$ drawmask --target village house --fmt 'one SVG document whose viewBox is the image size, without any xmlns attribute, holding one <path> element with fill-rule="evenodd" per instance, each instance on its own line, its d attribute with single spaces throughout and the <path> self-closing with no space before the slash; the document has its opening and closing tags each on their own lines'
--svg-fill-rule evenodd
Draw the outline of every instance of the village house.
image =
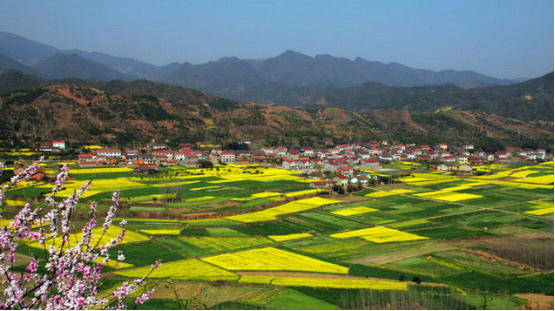
<svg viewBox="0 0 555 311">
<path fill-rule="evenodd" d="M 460 154 L 458 155 L 457 156 L 457 160 L 455 161 L 460 162 L 468 162 L 469 157 L 468 155 Z"/>
<path fill-rule="evenodd" d="M 349 166 L 345 166 L 347 167 L 342 167 L 338 169 L 336 171 L 338 175 L 343 175 L 349 177 L 354 175 L 354 171 L 353 167 Z"/>
<path fill-rule="evenodd" d="M 349 182 L 349 178 L 347 176 L 341 175 L 337 175 L 331 180 L 333 181 L 337 182 L 335 183 L 343 187 L 345 187 L 347 186 Z"/>
<path fill-rule="evenodd" d="M 152 152 L 155 157 L 160 159 L 165 158 L 169 160 L 171 160 L 174 158 L 174 154 L 173 151 L 169 150 L 157 150 Z"/>
<path fill-rule="evenodd" d="M 446 156 L 442 158 L 439 160 L 446 163 L 452 163 L 457 162 L 457 157 L 453 156 Z"/>
<path fill-rule="evenodd" d="M 275 155 L 275 149 L 272 147 L 264 147 L 260 150 L 262 150 L 266 156 L 270 156 Z"/>
<path fill-rule="evenodd" d="M 296 160 L 298 160 L 300 155 L 299 151 L 293 150 L 289 150 L 287 153 L 287 159 Z"/>
<path fill-rule="evenodd" d="M 289 159 L 288 160 L 284 160 L 282 163 L 282 168 L 286 170 L 295 171 L 297 170 L 297 160 Z"/>
<path fill-rule="evenodd" d="M 80 167 L 90 167 L 97 166 L 97 164 L 96 157 L 92 155 L 94 154 L 89 153 L 87 154 L 79 154 L 78 163 Z"/>
<path fill-rule="evenodd" d="M 53 150 L 53 148 L 52 143 L 40 143 L 39 146 L 39 151 L 42 152 L 52 152 Z"/>
<path fill-rule="evenodd" d="M 463 149 L 467 150 L 472 149 L 474 149 L 474 144 L 470 143 L 467 143 L 463 144 Z"/>
<path fill-rule="evenodd" d="M 102 156 L 106 158 L 106 159 L 111 158 L 121 158 L 122 154 L 120 149 L 97 149 L 96 152 L 97 156 Z"/>
<path fill-rule="evenodd" d="M 314 150 L 312 147 L 306 146 L 301 149 L 301 154 L 302 152 L 303 156 L 311 157 L 315 155 Z"/>
<path fill-rule="evenodd" d="M 129 158 L 137 157 L 139 154 L 139 153 L 138 149 L 126 149 L 125 152 L 125 157 L 126 159 Z"/>
<path fill-rule="evenodd" d="M 277 147 L 275 152 L 278 157 L 285 157 L 287 156 L 287 152 L 289 150 L 285 147 Z"/>
<path fill-rule="evenodd" d="M 446 172 L 453 171 L 454 165 L 453 163 L 443 163 L 439 165 L 438 164 L 437 169 L 438 171 L 442 171 Z"/>
<path fill-rule="evenodd" d="M 473 167 L 470 165 L 466 164 L 462 164 L 458 166 L 458 173 L 472 175 L 473 171 Z"/>
<path fill-rule="evenodd" d="M 309 187 L 319 189 L 323 189 L 328 187 L 329 186 L 327 182 L 323 181 L 314 181 L 309 184 Z"/>
<path fill-rule="evenodd" d="M 335 147 L 341 151 L 345 150 L 346 149 L 350 149 L 353 147 L 349 144 L 340 144 Z"/>
<path fill-rule="evenodd" d="M 220 155 L 220 162 L 223 163 L 228 163 L 235 162 L 236 160 L 236 156 L 234 152 L 222 152 Z"/>
<path fill-rule="evenodd" d="M 495 155 L 493 153 L 489 152 L 487 154 L 486 152 L 486 157 L 487 161 L 492 162 L 495 160 Z"/>
<path fill-rule="evenodd" d="M 66 149 L 65 141 L 53 141 L 52 144 L 52 148 L 55 149 L 61 150 Z"/>
<path fill-rule="evenodd" d="M 537 159 L 537 154 L 535 152 L 532 152 L 528 153 L 526 157 L 528 159 L 526 160 L 532 161 L 536 161 Z"/>
<path fill-rule="evenodd" d="M 379 160 L 380 159 L 374 158 L 370 159 L 361 160 L 360 164 L 360 168 L 363 169 L 372 169 L 381 168 L 381 166 Z"/>
</svg>

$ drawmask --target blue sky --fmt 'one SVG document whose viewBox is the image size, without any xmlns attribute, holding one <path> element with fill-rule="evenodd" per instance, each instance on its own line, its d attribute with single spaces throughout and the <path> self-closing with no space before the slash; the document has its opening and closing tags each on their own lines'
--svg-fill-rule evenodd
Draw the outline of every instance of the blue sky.
<svg viewBox="0 0 555 311">
<path fill-rule="evenodd" d="M 294 50 L 310 56 L 325 54 L 352 59 L 358 56 L 368 60 L 386 63 L 397 62 L 411 67 L 438 71 L 446 69 L 469 70 L 500 78 L 537 77 L 554 70 L 554 0 L 426 1 L 422 0 L 400 1 L 383 0 L 333 1 L 234 1 L 230 0 L 214 1 L 138 1 L 71 1 L 1 0 L 0 5 L 0 30 L 63 49 L 78 49 L 134 58 L 157 65 L 186 61 L 196 65 L 228 56 L 250 59 L 275 57 L 287 50 Z"/>
</svg>

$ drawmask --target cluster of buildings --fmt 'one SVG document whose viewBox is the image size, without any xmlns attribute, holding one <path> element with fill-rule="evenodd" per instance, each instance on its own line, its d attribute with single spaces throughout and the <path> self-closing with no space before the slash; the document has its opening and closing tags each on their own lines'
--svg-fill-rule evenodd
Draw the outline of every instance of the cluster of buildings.
<svg viewBox="0 0 555 311">
<path fill-rule="evenodd" d="M 467 143 L 462 146 L 450 146 L 444 143 L 440 143 L 434 146 L 410 144 L 391 144 L 387 141 L 370 141 L 365 143 L 339 144 L 334 147 L 320 149 L 316 149 L 310 146 L 305 146 L 299 149 L 289 149 L 285 147 L 264 147 L 257 150 L 226 150 L 213 146 L 206 148 L 207 144 L 199 143 L 198 146 L 205 146 L 201 149 L 194 149 L 191 144 L 180 144 L 177 150 L 172 150 L 167 144 L 152 142 L 139 149 L 96 149 L 84 154 L 79 154 L 79 165 L 83 167 L 106 165 L 123 165 L 141 167 L 171 166 L 175 165 L 188 166 L 198 166 L 200 161 L 209 161 L 213 163 L 236 163 L 240 164 L 259 163 L 274 163 L 279 168 L 308 174 L 315 171 L 320 172 L 336 172 L 338 176 L 353 177 L 355 171 L 367 169 L 380 169 L 383 162 L 429 162 L 438 164 L 432 169 L 451 171 L 462 166 L 464 173 L 472 172 L 471 165 L 486 163 L 504 163 L 518 161 L 531 161 L 544 160 L 549 156 L 544 149 L 530 150 L 520 150 L 516 152 L 499 151 L 494 153 L 476 150 L 473 144 Z"/>
</svg>

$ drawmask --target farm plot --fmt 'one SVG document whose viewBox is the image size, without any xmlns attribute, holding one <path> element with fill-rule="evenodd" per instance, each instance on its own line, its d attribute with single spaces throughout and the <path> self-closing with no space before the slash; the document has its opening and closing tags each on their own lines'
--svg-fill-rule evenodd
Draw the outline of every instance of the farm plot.
<svg viewBox="0 0 555 311">
<path fill-rule="evenodd" d="M 341 239 L 353 237 L 360 237 L 366 240 L 370 241 L 374 243 L 382 243 L 395 242 L 408 241 L 423 240 L 428 238 L 421 236 L 385 227 L 378 226 L 378 227 L 369 228 L 341 233 L 333 234 L 329 237 Z"/>
<path fill-rule="evenodd" d="M 308 212 L 292 216 L 286 217 L 285 219 L 291 222 L 296 223 L 307 226 L 315 231 L 323 233 L 329 233 L 334 232 L 340 230 L 361 228 L 365 226 L 365 225 L 358 222 L 328 214 L 320 212 Z"/>
<path fill-rule="evenodd" d="M 177 253 L 170 250 L 163 246 L 151 241 L 148 242 L 127 244 L 120 247 L 109 249 L 110 258 L 116 258 L 120 249 L 125 257 L 124 263 L 133 265 L 134 267 L 149 266 L 159 260 L 165 264 L 171 262 L 184 259 L 184 257 Z"/>
<path fill-rule="evenodd" d="M 321 206 L 335 203 L 339 203 L 342 201 L 331 200 L 317 197 L 313 197 L 315 198 L 304 199 L 288 203 L 272 208 L 267 209 L 259 212 L 255 212 L 251 213 L 233 216 L 225 217 L 227 219 L 248 223 L 252 222 L 256 222 L 267 221 L 275 220 L 277 216 L 282 215 L 301 212 L 302 211 L 313 209 Z"/>
<path fill-rule="evenodd" d="M 314 235 L 307 233 L 301 233 L 297 234 L 277 235 L 272 235 L 267 237 L 277 242 L 302 239 L 304 238 L 311 237 Z"/>
<path fill-rule="evenodd" d="M 409 189 L 395 189 L 397 190 L 381 191 L 377 191 L 365 195 L 366 197 L 377 198 L 385 197 L 390 196 L 401 194 L 410 193 L 414 192 L 417 190 Z"/>
<path fill-rule="evenodd" d="M 532 207 L 535 209 L 524 212 L 525 213 L 535 215 L 542 215 L 553 214 L 554 212 L 554 206 L 553 201 L 548 202 L 546 201 L 531 201 Z"/>
<path fill-rule="evenodd" d="M 309 226 L 301 224 L 291 222 L 286 219 L 285 220 L 274 222 L 269 222 L 237 227 L 238 228 L 234 229 L 240 232 L 251 236 L 255 236 L 260 235 L 260 236 L 279 235 L 298 233 L 304 233 L 308 231 L 312 230 Z"/>
<path fill-rule="evenodd" d="M 463 227 L 472 230 L 472 228 L 480 230 L 486 230 L 500 227 L 516 223 L 526 222 L 536 220 L 533 218 L 528 216 L 516 214 L 510 214 L 499 211 L 483 210 L 485 211 L 479 211 L 463 214 L 465 215 L 456 215 L 441 217 L 434 219 L 435 222 L 456 227 Z"/>
<path fill-rule="evenodd" d="M 442 240 L 449 240 L 465 238 L 471 237 L 486 236 L 490 236 L 494 234 L 479 229 L 465 228 L 461 228 L 450 226 L 443 226 L 441 227 L 435 228 L 419 229 L 411 232 L 414 232 L 421 236 Z"/>
<path fill-rule="evenodd" d="M 203 255 L 220 253 L 232 250 L 243 249 L 263 245 L 275 243 L 268 238 L 260 237 L 214 237 L 206 236 L 204 237 L 178 237 L 179 240 L 195 247 L 195 248 L 203 250 Z"/>
<path fill-rule="evenodd" d="M 339 240 L 327 237 L 318 237 L 320 238 L 306 240 L 289 242 L 285 247 L 300 252 L 313 255 L 319 257 L 334 260 L 342 260 L 354 258 L 361 256 L 366 256 L 367 254 L 372 252 L 372 243 L 361 239 L 355 238 L 344 240 Z"/>
<path fill-rule="evenodd" d="M 272 285 L 286 286 L 305 287 L 328 288 L 361 289 L 388 290 L 407 290 L 407 283 L 399 282 L 377 280 L 347 279 L 337 279 L 315 278 L 306 278 L 284 277 L 276 277 L 271 282 Z"/>
<path fill-rule="evenodd" d="M 100 240 L 100 243 L 107 243 L 113 239 L 115 239 L 122 233 L 122 228 L 113 224 L 105 233 L 102 232 L 103 228 L 100 227 L 93 229 L 93 233 L 92 246 L 96 245 Z M 151 240 L 146 236 L 129 230 L 125 232 L 125 236 L 121 244 L 144 242 Z M 54 241 L 51 239 L 45 242 L 47 249 L 51 244 L 58 248 L 60 247 L 62 242 L 60 238 L 59 238 Z M 44 245 L 40 245 L 38 241 L 35 241 L 27 243 L 28 246 L 42 250 L 44 250 Z"/>
<path fill-rule="evenodd" d="M 176 280 L 212 281 L 224 280 L 233 281 L 238 280 L 239 276 L 233 273 L 220 268 L 197 259 L 187 259 L 164 264 L 160 266 L 159 270 L 154 270 L 150 276 L 153 278 L 170 278 Z M 117 271 L 116 274 L 127 277 L 134 278 L 141 278 L 147 275 L 152 269 L 149 265 L 144 267 Z"/>
<path fill-rule="evenodd" d="M 378 211 L 378 209 L 371 208 L 363 206 L 359 207 L 357 207 L 339 210 L 331 212 L 332 213 L 338 215 L 345 216 L 349 216 L 366 213 L 371 212 Z"/>
<path fill-rule="evenodd" d="M 449 263 L 443 260 L 434 259 L 431 255 L 424 257 L 414 257 L 379 265 L 378 267 L 391 270 L 399 271 L 411 275 L 424 275 L 432 277 L 444 277 L 448 276 L 451 277 L 464 272 L 461 267 Z"/>
<path fill-rule="evenodd" d="M 202 260 L 225 269 L 233 271 L 294 271 L 315 272 L 341 274 L 347 274 L 349 268 L 326 262 L 309 257 L 297 254 L 274 248 L 268 247 L 266 248 L 255 249 L 234 253 L 230 253 L 207 257 L 202 258 Z"/>
</svg>

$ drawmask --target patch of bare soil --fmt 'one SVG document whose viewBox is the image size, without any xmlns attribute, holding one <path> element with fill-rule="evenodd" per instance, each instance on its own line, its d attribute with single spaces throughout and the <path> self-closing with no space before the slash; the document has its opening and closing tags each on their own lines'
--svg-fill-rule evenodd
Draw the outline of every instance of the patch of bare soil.
<svg viewBox="0 0 555 311">
<path fill-rule="evenodd" d="M 88 103 L 88 101 L 82 98 L 78 98 L 74 96 L 70 93 L 70 89 L 66 87 L 61 87 L 57 89 L 59 93 L 65 97 L 73 100 L 77 102 L 82 105 L 84 105 Z"/>
<path fill-rule="evenodd" d="M 181 299 L 186 299 L 196 295 L 202 285 L 203 284 L 185 283 L 176 283 L 172 284 L 162 281 L 157 284 L 156 289 L 154 293 L 151 297 L 153 299 L 166 299 L 175 297 L 175 290 Z"/>
<path fill-rule="evenodd" d="M 499 262 L 508 265 L 517 267 L 522 270 L 526 269 L 534 271 L 540 271 L 540 270 L 522 263 L 516 262 L 502 258 L 493 254 L 481 251 L 467 249 L 462 247 L 461 251 L 468 254 L 472 255 L 495 262 Z"/>
<path fill-rule="evenodd" d="M 526 293 L 528 294 L 516 294 L 512 296 L 525 299 L 529 302 L 524 306 L 522 306 L 516 309 L 523 310 L 554 310 L 554 297 L 540 294 Z"/>
</svg>

